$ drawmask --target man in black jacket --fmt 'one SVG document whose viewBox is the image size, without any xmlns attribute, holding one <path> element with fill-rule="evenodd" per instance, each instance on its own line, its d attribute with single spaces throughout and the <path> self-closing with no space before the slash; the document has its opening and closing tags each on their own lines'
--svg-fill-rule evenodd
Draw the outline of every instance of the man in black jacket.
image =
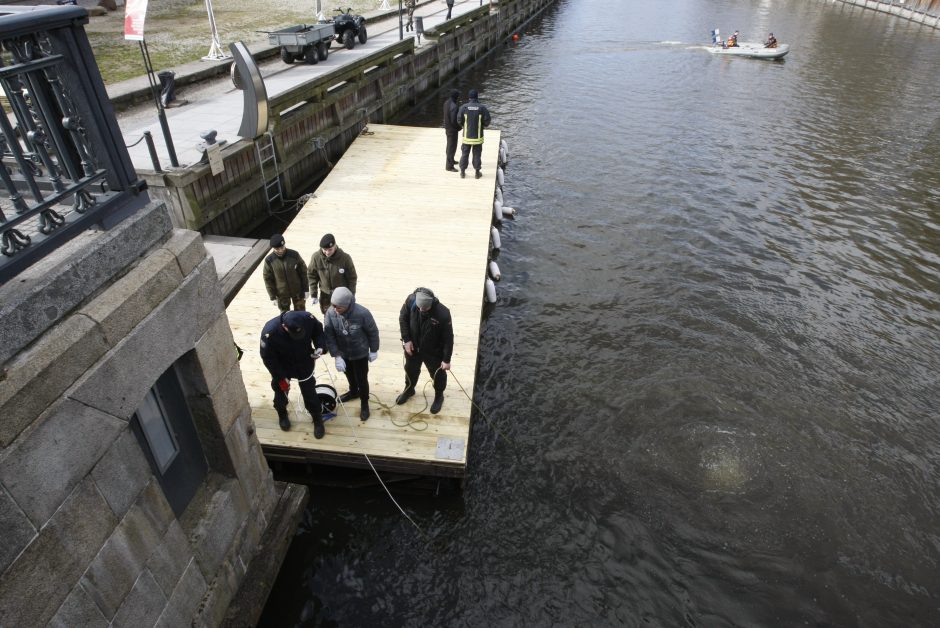
<svg viewBox="0 0 940 628">
<path fill-rule="evenodd" d="M 310 312 L 291 310 L 267 322 L 262 331 L 260 353 L 262 360 L 272 377 L 271 386 L 274 393 L 273 405 L 277 412 L 281 429 L 287 431 L 291 426 L 287 411 L 289 384 L 290 379 L 297 379 L 306 409 L 312 415 L 315 439 L 323 438 L 325 431 L 322 419 L 321 403 L 317 395 L 314 368 L 315 360 L 320 357 L 325 346 L 325 338 L 322 324 Z"/>
<path fill-rule="evenodd" d="M 414 293 L 410 294 L 401 308 L 399 319 L 401 338 L 405 354 L 405 367 L 406 381 L 405 388 L 395 401 L 398 405 L 404 404 L 415 392 L 415 387 L 423 363 L 433 378 L 435 395 L 429 411 L 433 414 L 438 413 L 442 406 L 447 380 L 446 371 L 450 369 L 454 340 L 450 310 L 440 302 L 428 288 L 417 288 Z"/>
<path fill-rule="evenodd" d="M 458 172 L 456 167 L 457 162 L 455 158 L 458 144 L 458 136 L 460 128 L 457 121 L 458 103 L 459 91 L 455 89 L 450 92 L 448 99 L 444 102 L 443 109 L 443 124 L 445 131 L 446 138 L 445 165 L 445 170 L 453 172 Z"/>
</svg>

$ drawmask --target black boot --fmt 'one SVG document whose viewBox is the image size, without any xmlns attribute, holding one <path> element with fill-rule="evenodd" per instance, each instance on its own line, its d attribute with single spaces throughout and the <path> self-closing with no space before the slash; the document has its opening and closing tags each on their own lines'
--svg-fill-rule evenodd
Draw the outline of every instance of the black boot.
<svg viewBox="0 0 940 628">
<path fill-rule="evenodd" d="M 432 403 L 430 407 L 430 413 L 437 414 L 441 409 L 444 399 L 444 395 L 442 391 L 435 391 L 435 395 Z"/>
<path fill-rule="evenodd" d="M 313 421 L 314 429 L 314 435 L 316 439 L 322 439 L 325 434 L 325 429 L 324 424 L 322 418 L 314 417 Z"/>
<path fill-rule="evenodd" d="M 369 404 L 367 399 L 363 399 L 361 403 L 361 407 L 360 418 L 362 422 L 367 421 L 370 416 Z"/>
<path fill-rule="evenodd" d="M 475 177 L 477 179 L 479 179 L 483 177 L 481 170 L 476 170 Z"/>
<path fill-rule="evenodd" d="M 359 392 L 350 390 L 346 393 L 342 394 L 339 398 L 340 401 L 344 403 L 349 401 L 355 399 L 359 398 Z"/>
<path fill-rule="evenodd" d="M 290 429 L 291 425 L 286 409 L 278 409 L 277 411 L 279 418 L 279 423 L 281 430 L 287 431 Z"/>
<path fill-rule="evenodd" d="M 396 399 L 396 404 L 401 405 L 405 403 L 409 398 L 415 394 L 415 390 L 412 386 L 404 390 Z"/>
</svg>

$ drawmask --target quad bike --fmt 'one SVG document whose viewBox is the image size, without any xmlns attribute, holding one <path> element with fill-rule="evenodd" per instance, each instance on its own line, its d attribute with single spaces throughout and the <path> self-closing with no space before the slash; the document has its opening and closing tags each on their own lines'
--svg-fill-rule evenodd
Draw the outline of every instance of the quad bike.
<svg viewBox="0 0 940 628">
<path fill-rule="evenodd" d="M 334 38 L 336 42 L 340 43 L 350 50 L 354 48 L 357 38 L 360 44 L 365 44 L 368 36 L 364 16 L 351 14 L 351 7 L 344 10 L 339 6 L 333 10 L 337 13 L 332 20 L 334 31 Z"/>
</svg>

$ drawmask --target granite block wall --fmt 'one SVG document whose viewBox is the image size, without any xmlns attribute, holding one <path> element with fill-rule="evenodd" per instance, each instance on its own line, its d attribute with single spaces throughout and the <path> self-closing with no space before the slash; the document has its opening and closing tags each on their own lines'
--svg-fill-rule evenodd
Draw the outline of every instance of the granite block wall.
<svg viewBox="0 0 940 628">
<path fill-rule="evenodd" d="M 276 504 L 273 480 L 257 441 L 213 263 L 197 233 L 173 228 L 164 204 L 154 203 L 108 231 L 89 231 L 0 288 L 0 537 L 0 626 L 217 626 L 238 586 Z M 170 368 L 176 371 L 209 470 L 181 515 L 174 514 L 143 441 L 132 431 L 133 416 L 159 377 Z"/>
</svg>

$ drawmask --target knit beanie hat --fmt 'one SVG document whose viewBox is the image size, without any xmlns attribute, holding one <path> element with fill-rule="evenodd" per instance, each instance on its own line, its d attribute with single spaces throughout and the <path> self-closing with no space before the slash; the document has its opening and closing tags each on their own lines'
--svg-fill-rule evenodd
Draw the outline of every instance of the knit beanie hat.
<svg viewBox="0 0 940 628">
<path fill-rule="evenodd" d="M 349 307 L 349 306 L 353 300 L 353 294 L 347 287 L 338 287 L 331 293 L 331 304 L 335 306 L 344 307 Z"/>
<path fill-rule="evenodd" d="M 270 243 L 271 247 L 275 248 L 285 245 L 285 240 L 282 234 L 275 234 L 270 237 Z"/>
<path fill-rule="evenodd" d="M 416 291 L 415 296 L 415 302 L 416 306 L 420 309 L 424 309 L 429 308 L 433 305 L 434 299 L 433 295 L 429 294 L 428 292 L 422 291 Z"/>
</svg>

